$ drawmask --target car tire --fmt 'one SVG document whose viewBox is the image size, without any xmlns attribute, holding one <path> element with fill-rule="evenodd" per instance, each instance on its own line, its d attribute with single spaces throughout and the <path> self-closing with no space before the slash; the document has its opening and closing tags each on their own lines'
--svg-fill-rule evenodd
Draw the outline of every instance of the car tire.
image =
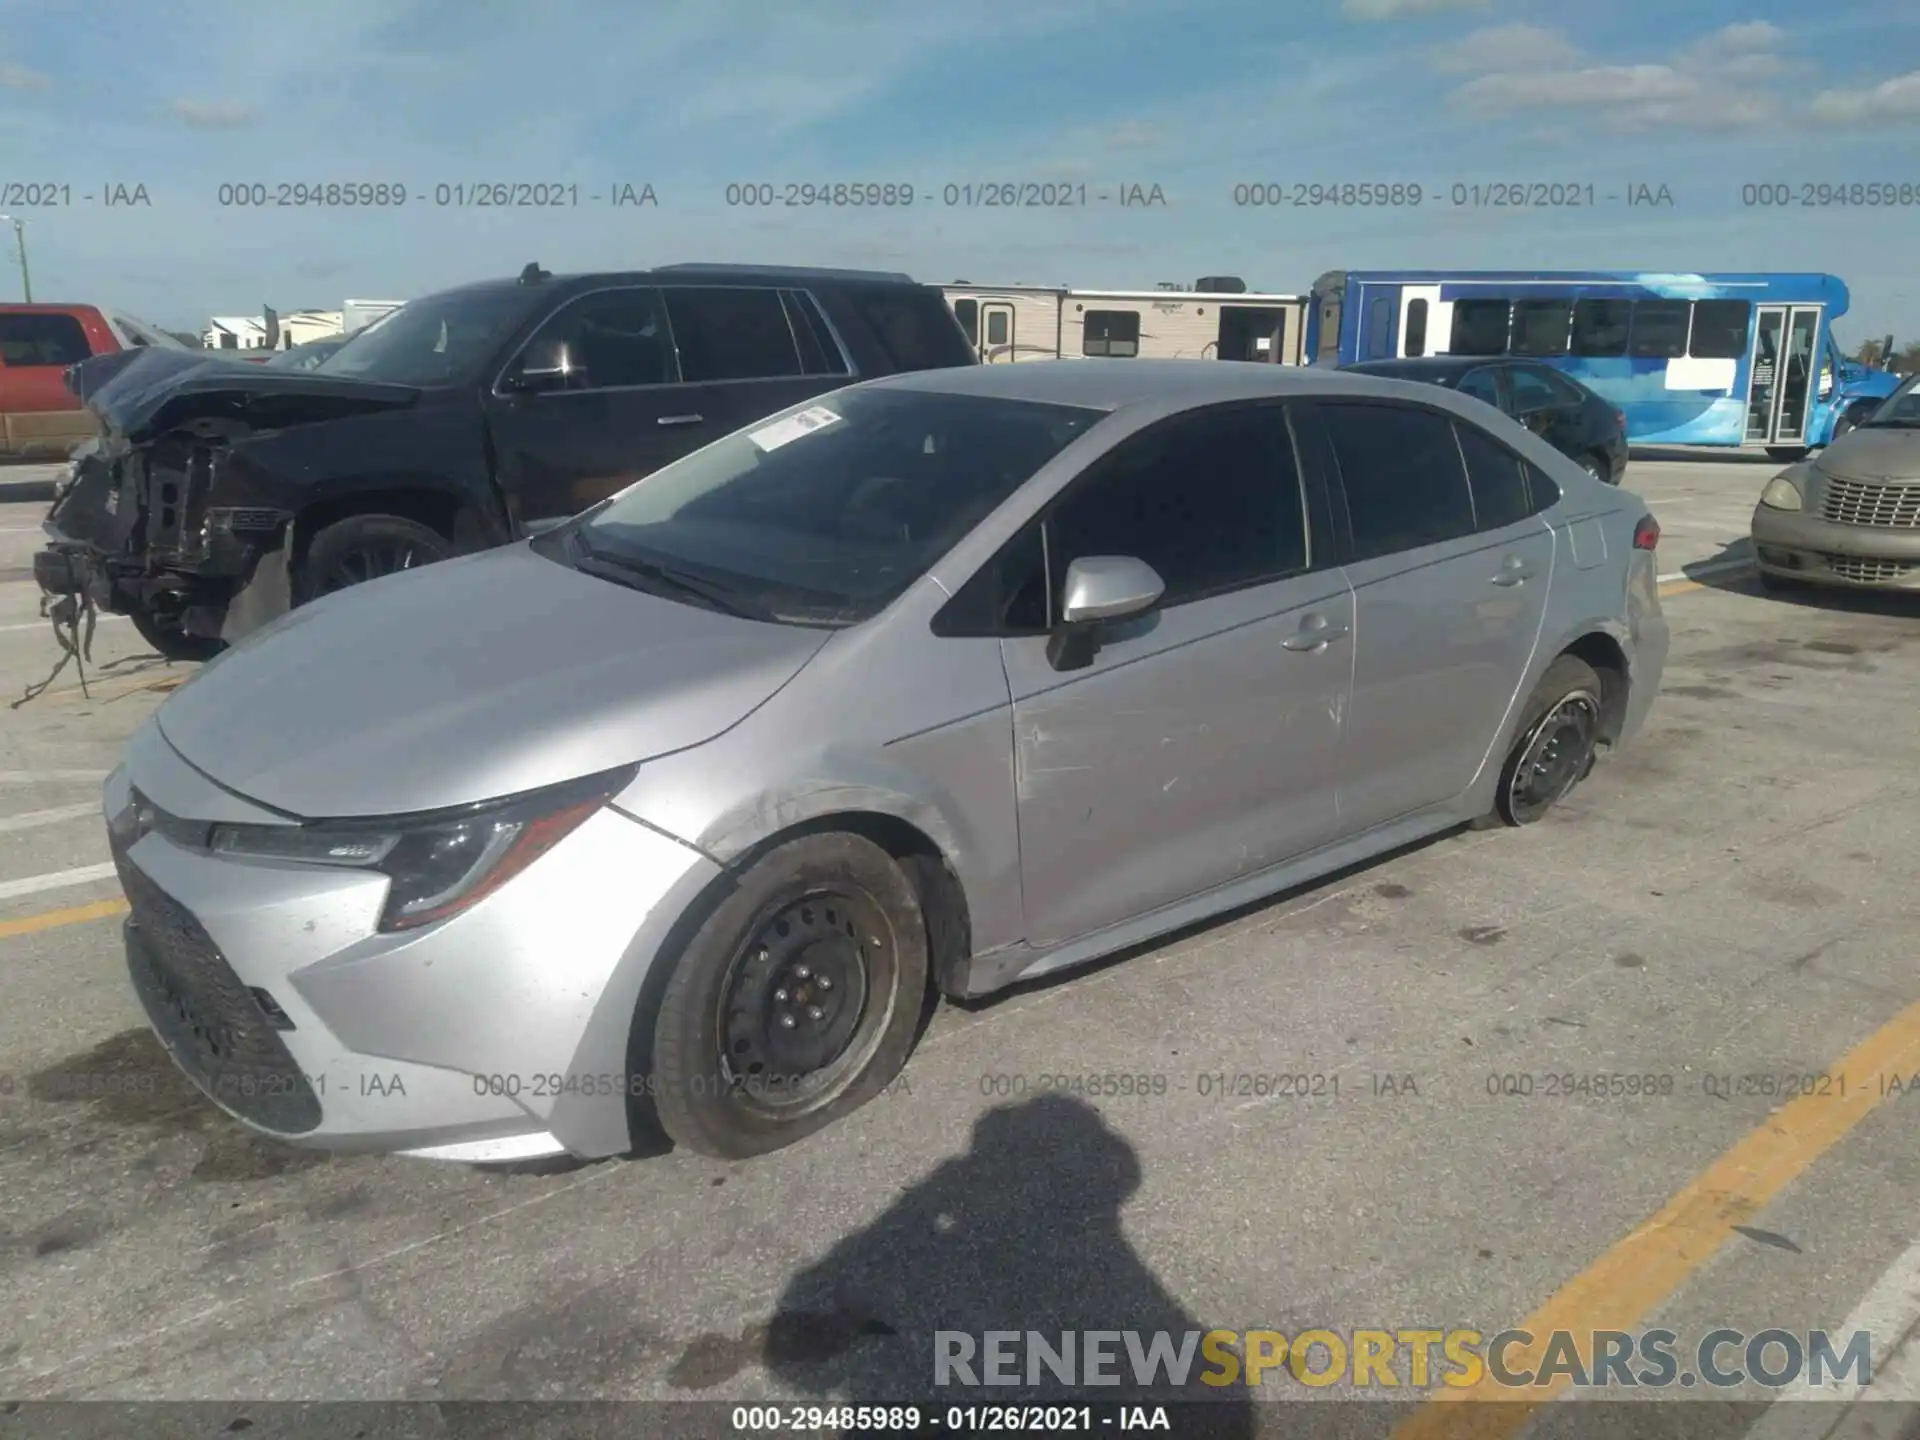
<svg viewBox="0 0 1920 1440">
<path fill-rule="evenodd" d="M 294 583 L 295 604 L 302 604 L 326 594 L 388 574 L 450 558 L 455 548 L 445 536 L 418 522 L 394 515 L 367 514 L 347 517 L 320 530 L 309 543 L 298 566 Z"/>
<path fill-rule="evenodd" d="M 1806 458 L 1809 453 L 1809 447 L 1771 446 L 1764 449 L 1768 458 L 1780 463 L 1795 463 Z"/>
<path fill-rule="evenodd" d="M 650 1087 L 660 1126 L 677 1145 L 709 1157 L 739 1161 L 783 1149 L 839 1120 L 882 1092 L 901 1070 L 920 1028 L 930 965 L 926 920 L 916 887 L 887 851 L 857 835 L 824 832 L 781 843 L 752 864 L 702 923 L 676 959 L 653 1022 Z"/>
<path fill-rule="evenodd" d="M 1602 484 L 1613 484 L 1610 466 L 1598 456 L 1588 455 L 1583 457 L 1577 462 L 1590 477 Z"/>
<path fill-rule="evenodd" d="M 1517 734 L 1501 766 L 1493 811 L 1476 823 L 1476 828 L 1516 827 L 1536 823 L 1591 773 L 1597 756 L 1604 688 L 1596 670 L 1576 656 L 1561 655 L 1548 668 L 1525 705 Z"/>
<path fill-rule="evenodd" d="M 164 617 L 144 608 L 128 611 L 128 617 L 139 636 L 167 661 L 203 663 L 226 649 L 226 642 L 219 639 L 187 635 L 178 617 Z"/>
</svg>

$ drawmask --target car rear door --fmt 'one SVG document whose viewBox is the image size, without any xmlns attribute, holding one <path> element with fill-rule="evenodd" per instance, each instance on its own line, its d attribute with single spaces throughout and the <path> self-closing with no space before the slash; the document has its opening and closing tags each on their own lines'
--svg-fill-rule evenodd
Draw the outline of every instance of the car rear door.
<svg viewBox="0 0 1920 1440">
<path fill-rule="evenodd" d="M 81 315 L 48 308 L 0 310 L 0 454 L 22 458 L 34 456 L 64 457 L 72 447 L 98 433 L 94 418 L 65 386 L 64 375 L 69 366 L 118 348 L 102 322 L 85 323 Z"/>
<path fill-rule="evenodd" d="M 675 286 L 665 291 L 682 376 L 687 384 L 700 387 L 698 407 L 689 406 L 680 422 L 701 445 L 850 381 L 851 364 L 813 302 L 802 290 L 764 286 Z"/>
<path fill-rule="evenodd" d="M 1491 469 L 1471 483 L 1456 426 L 1474 430 L 1441 409 L 1397 400 L 1344 398 L 1315 404 L 1316 443 L 1335 480 L 1336 516 L 1343 522 L 1356 615 L 1353 688 L 1340 765 L 1339 804 L 1343 829 L 1363 830 L 1448 801 L 1469 787 L 1492 740 L 1501 730 L 1541 629 L 1554 552 L 1552 532 L 1536 518 L 1513 519 L 1517 508 Z"/>
<path fill-rule="evenodd" d="M 1585 441 L 1584 396 L 1545 367 L 1530 365 L 1507 366 L 1507 377 L 1513 400 L 1512 414 L 1516 420 L 1562 453 L 1578 459 Z"/>
<path fill-rule="evenodd" d="M 1013 705 L 1019 852 L 1029 942 L 1042 947 L 1104 928 L 1319 848 L 1336 836 L 1335 773 L 1350 677 L 1353 619 L 1349 587 L 1326 540 L 1325 506 L 1309 499 L 1284 406 L 1263 404 L 1193 410 L 1127 438 L 1069 486 L 1038 522 L 1043 544 L 1032 547 L 1037 585 L 1008 585 L 1013 595 L 1033 594 L 1025 632 L 1002 640 Z M 1048 622 L 1074 558 L 1128 555 L 1154 566 L 1168 587 L 1158 608 L 1102 627 L 1096 654 L 1085 667 L 1057 669 L 1049 656 Z"/>
</svg>

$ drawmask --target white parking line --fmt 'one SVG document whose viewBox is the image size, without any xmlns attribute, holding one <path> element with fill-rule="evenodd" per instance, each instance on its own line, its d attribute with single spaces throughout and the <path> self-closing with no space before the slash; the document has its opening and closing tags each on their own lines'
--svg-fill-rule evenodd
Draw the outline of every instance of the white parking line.
<svg viewBox="0 0 1920 1440">
<path fill-rule="evenodd" d="M 110 862 L 44 874 L 0 883 L 0 902 L 50 890 L 81 885 L 115 877 L 117 873 L 114 865 Z"/>
<path fill-rule="evenodd" d="M 1657 583 L 1666 583 L 1708 575 L 1752 568 L 1753 561 L 1742 558 L 1736 558 L 1696 564 L 1681 570 L 1657 576 Z"/>
<path fill-rule="evenodd" d="M 40 771 L 0 771 L 0 784 L 28 784 L 55 781 L 103 781 L 111 772 L 107 770 L 77 769 L 57 769 Z"/>
<path fill-rule="evenodd" d="M 48 618 L 33 622 L 0 625 L 0 633 L 10 633 L 32 631 L 44 631 L 51 628 L 51 622 Z M 99 614 L 96 618 L 97 623 L 124 622 L 128 617 L 116 614 Z"/>
<path fill-rule="evenodd" d="M 0 818 L 0 833 L 8 833 L 37 828 L 69 820 L 99 815 L 101 811 L 98 803 L 82 803 L 27 812 Z"/>
<path fill-rule="evenodd" d="M 1766 1413 L 1747 1434 L 1747 1440 L 1853 1440 L 1874 1433 L 1861 1426 L 1886 1418 L 1855 1410 L 1843 1402 L 1859 1399 L 1903 1401 L 1916 1398 L 1914 1356 L 1901 1350 L 1920 1318 L 1920 1242 L 1916 1242 L 1893 1263 L 1837 1330 L 1828 1332 L 1842 1353 L 1849 1335 L 1864 1329 L 1872 1336 L 1871 1380 L 1865 1389 L 1853 1381 L 1828 1381 L 1816 1387 L 1806 1378 L 1780 1391 Z M 1792 1402 L 1825 1401 L 1824 1405 Z"/>
</svg>

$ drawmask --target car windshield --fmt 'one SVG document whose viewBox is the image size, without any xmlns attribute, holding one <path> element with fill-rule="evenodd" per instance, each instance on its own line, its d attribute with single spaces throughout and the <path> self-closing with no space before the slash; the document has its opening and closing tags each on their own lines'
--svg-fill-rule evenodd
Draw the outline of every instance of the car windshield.
<svg viewBox="0 0 1920 1440">
<path fill-rule="evenodd" d="M 318 374 L 406 385 L 429 386 L 457 383 L 470 377 L 497 349 L 528 312 L 535 299 L 526 289 L 506 287 L 452 292 L 411 302 L 357 333 L 316 367 Z"/>
<path fill-rule="evenodd" d="M 698 589 L 745 613 L 790 624 L 852 625 L 879 612 L 1062 449 L 1105 417 L 1101 411 L 996 398 L 913 390 L 851 388 L 806 403 L 732 434 L 660 470 L 567 526 L 569 547 L 579 564 L 665 578 L 669 591 Z"/>
<path fill-rule="evenodd" d="M 1863 423 L 1869 427 L 1902 428 L 1920 428 L 1920 388 L 1920 375 L 1910 377 Z"/>
</svg>

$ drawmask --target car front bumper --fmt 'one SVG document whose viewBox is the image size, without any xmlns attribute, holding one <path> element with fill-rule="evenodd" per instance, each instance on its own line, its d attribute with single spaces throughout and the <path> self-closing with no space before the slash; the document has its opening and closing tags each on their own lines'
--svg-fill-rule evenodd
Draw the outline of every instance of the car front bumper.
<svg viewBox="0 0 1920 1440">
<path fill-rule="evenodd" d="M 1758 504 L 1752 517 L 1751 532 L 1757 566 L 1765 574 L 1826 585 L 1882 590 L 1920 590 L 1920 528 L 1859 526 L 1834 522 L 1804 511 L 1785 511 Z"/>
<path fill-rule="evenodd" d="M 684 906 L 720 872 L 705 856 L 610 808 L 600 811 L 517 877 L 469 910 L 419 931 L 384 935 L 376 928 L 388 881 L 371 872 L 220 857 L 182 834 L 197 825 L 285 821 L 204 779 L 147 723 L 104 786 L 108 821 L 125 812 L 135 792 L 168 820 L 112 847 L 131 908 L 126 933 L 128 972 L 154 1032 L 190 1080 L 250 1129 L 283 1141 L 333 1150 L 393 1152 L 466 1163 L 623 1154 L 633 1143 L 628 1096 L 646 1083 L 628 1074 L 632 1023 L 645 978 Z"/>
</svg>

